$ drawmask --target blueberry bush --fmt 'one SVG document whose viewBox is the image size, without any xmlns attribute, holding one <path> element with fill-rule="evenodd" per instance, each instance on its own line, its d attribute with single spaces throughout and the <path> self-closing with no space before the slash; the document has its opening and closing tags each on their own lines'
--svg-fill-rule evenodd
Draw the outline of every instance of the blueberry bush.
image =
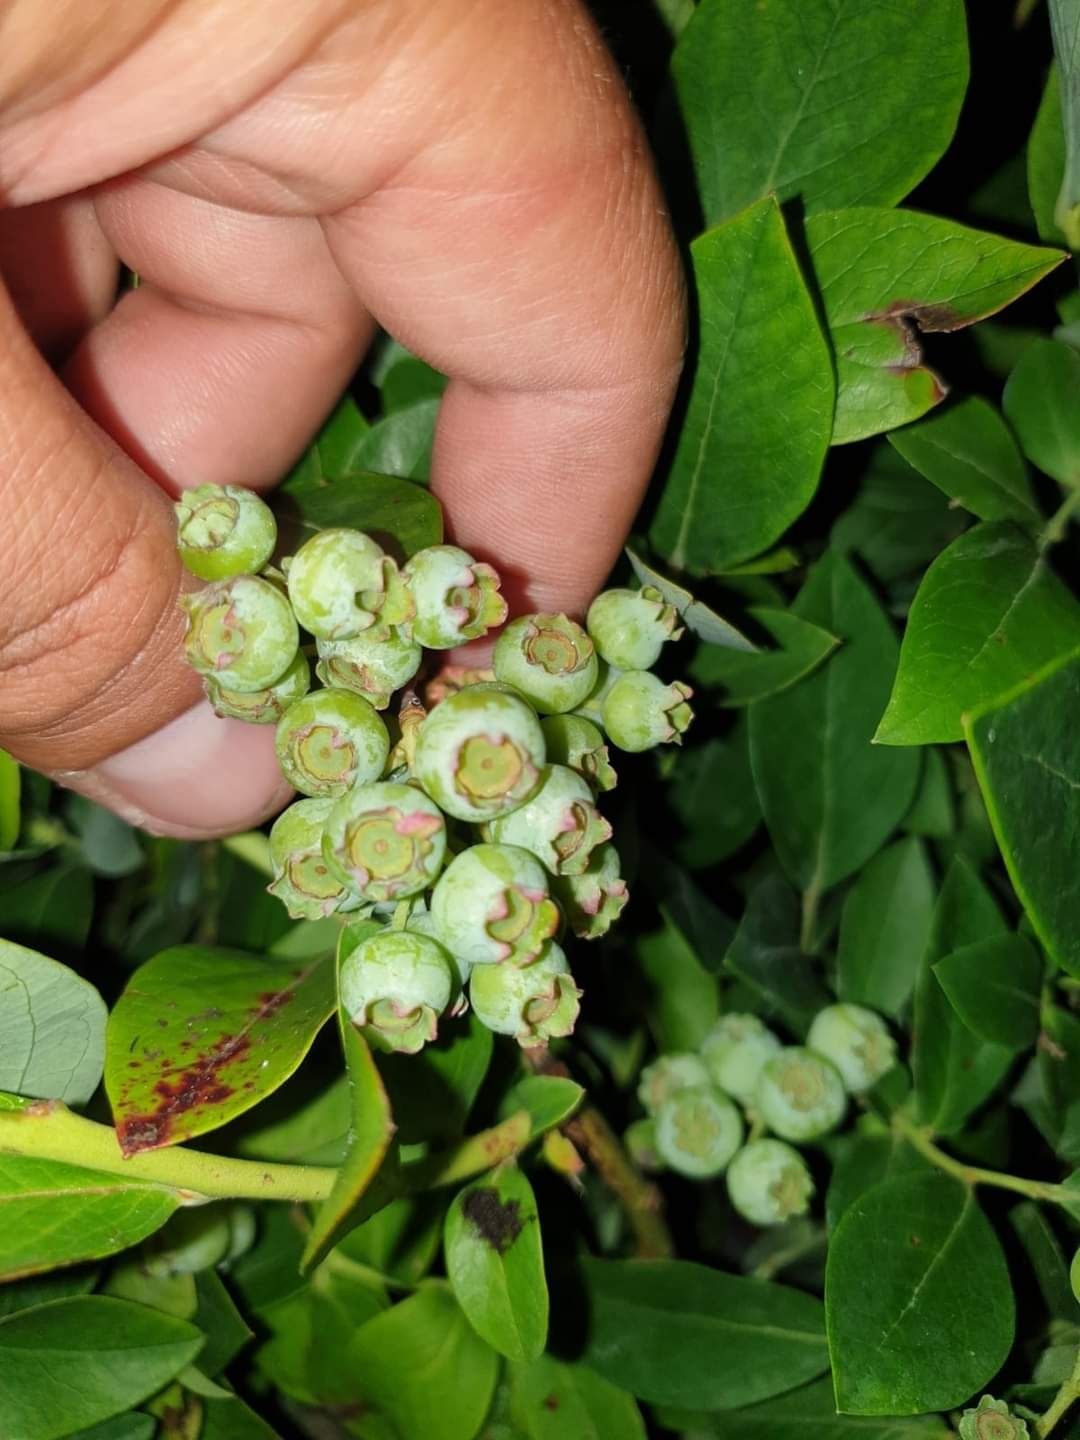
<svg viewBox="0 0 1080 1440">
<path fill-rule="evenodd" d="M 386 336 L 267 508 L 245 492 L 202 487 L 178 506 L 178 544 L 192 574 L 187 652 L 219 713 L 276 727 L 280 765 L 302 795 L 265 829 L 199 844 L 150 837 L 0 757 L 0 1440 L 676 1440 L 996 1440 L 1080 1436 L 1080 560 L 1074 523 L 1080 480 L 1080 0 L 598 0 L 594 8 L 646 119 L 691 276 L 693 323 L 687 372 L 654 483 L 617 571 L 585 616 L 505 616 L 495 554 L 477 559 L 449 545 L 426 477 L 443 378 Z M 444 665 L 443 651 L 498 630 L 491 672 Z"/>
</svg>

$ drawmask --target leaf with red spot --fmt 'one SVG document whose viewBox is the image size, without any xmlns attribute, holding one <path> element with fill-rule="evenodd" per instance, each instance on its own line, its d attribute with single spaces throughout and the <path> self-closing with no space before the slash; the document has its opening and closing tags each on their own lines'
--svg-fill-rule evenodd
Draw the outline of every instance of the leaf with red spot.
<svg viewBox="0 0 1080 1440">
<path fill-rule="evenodd" d="M 266 958 L 235 950 L 189 945 L 164 950 L 136 971 L 111 1014 L 107 1030 L 105 1080 L 120 1143 L 125 1156 L 178 1143 L 220 1127 L 276 1090 L 297 1068 L 335 1006 L 334 970 L 329 956 L 304 964 L 290 960 Z"/>
</svg>

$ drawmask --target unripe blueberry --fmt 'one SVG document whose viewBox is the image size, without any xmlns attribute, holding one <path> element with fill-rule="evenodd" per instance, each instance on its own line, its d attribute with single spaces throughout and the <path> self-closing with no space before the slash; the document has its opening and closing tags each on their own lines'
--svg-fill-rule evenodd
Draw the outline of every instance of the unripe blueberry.
<svg viewBox="0 0 1080 1440">
<path fill-rule="evenodd" d="M 182 597 L 180 604 L 187 611 L 188 627 L 185 639 L 185 655 L 193 668 L 229 690 L 247 692 L 266 690 L 282 677 L 291 664 L 298 649 L 298 626 L 287 599 L 275 585 L 261 578 L 245 575 L 207 587 L 202 591 Z"/>
<path fill-rule="evenodd" d="M 470 965 L 483 966 L 505 961 L 524 966 L 535 960 L 558 928 L 559 910 L 549 896 L 547 876 L 535 856 L 518 847 L 481 843 L 460 853 L 447 867 L 435 886 L 430 907 L 441 943 Z"/>
<path fill-rule="evenodd" d="M 731 1096 L 745 1104 L 752 1102 L 760 1075 L 765 1063 L 781 1050 L 781 1042 L 756 1015 L 731 1013 L 720 1017 L 702 1043 L 700 1053 L 712 1081 Z"/>
<path fill-rule="evenodd" d="M 363 1029 L 371 1041 L 382 1050 L 415 1053 L 437 1036 L 437 1020 L 450 1003 L 454 983 L 449 957 L 437 942 L 425 936 L 402 930 L 386 930 L 363 941 L 343 957 L 340 972 L 341 1003 L 354 1024 Z"/>
<path fill-rule="evenodd" d="M 402 573 L 414 599 L 415 615 L 411 623 L 413 638 L 428 649 L 446 649 L 483 636 L 490 629 L 503 623 L 507 613 L 506 603 L 499 591 L 500 579 L 491 565 L 477 562 L 464 550 L 449 544 L 422 549 L 408 561 Z"/>
<path fill-rule="evenodd" d="M 580 774 L 595 790 L 606 791 L 615 787 L 617 776 L 610 763 L 609 753 L 602 732 L 592 721 L 578 714 L 563 714 L 544 717 L 541 722 L 549 762 L 567 766 Z"/>
<path fill-rule="evenodd" d="M 522 804 L 536 790 L 545 760 L 545 748 L 539 718 L 520 697 L 494 688 L 469 687 L 447 697 L 431 710 L 418 731 L 415 752 L 414 772 L 427 793 L 445 812 L 459 819 L 475 822 L 491 819 Z"/>
<path fill-rule="evenodd" d="M 648 670 L 655 664 L 666 641 L 680 638 L 683 632 L 678 626 L 678 615 L 673 605 L 665 603 L 660 590 L 647 586 L 637 591 L 626 589 L 610 589 L 599 594 L 589 608 L 586 625 L 600 657 L 609 664 L 621 670 Z"/>
<path fill-rule="evenodd" d="M 625 880 L 621 877 L 619 856 L 613 844 L 605 843 L 594 850 L 586 869 L 581 875 L 560 875 L 552 882 L 555 894 L 565 913 L 569 926 L 577 936 L 587 939 L 597 938 L 607 933 L 629 900 L 629 893 Z"/>
<path fill-rule="evenodd" d="M 378 710 L 387 708 L 394 692 L 402 688 L 417 674 L 422 658 L 421 646 L 397 629 L 387 634 L 370 630 L 346 640 L 318 640 L 317 645 L 319 658 L 315 671 L 324 685 L 352 691 L 363 696 Z"/>
<path fill-rule="evenodd" d="M 410 912 L 406 927 L 407 931 L 427 936 L 439 942 L 449 956 L 461 989 L 456 1004 L 451 1010 L 450 1014 L 459 1014 L 468 1008 L 464 996 L 464 988 L 467 984 L 473 967 L 471 963 L 445 945 L 440 936 L 434 916 L 429 908 L 421 900 L 417 900 Z"/>
<path fill-rule="evenodd" d="M 334 913 L 349 896 L 340 878 L 332 873 L 322 853 L 322 842 L 325 823 L 334 801 L 327 799 L 305 799 L 294 803 L 278 816 L 270 832 L 269 847 L 275 877 L 267 889 L 283 901 L 291 917 L 298 919 L 317 919 Z"/>
<path fill-rule="evenodd" d="M 761 1072 L 754 1098 L 755 1107 L 769 1129 L 785 1140 L 800 1142 L 816 1139 L 832 1131 L 842 1120 L 847 1108 L 847 1096 L 841 1074 L 830 1061 L 803 1047 L 786 1047 L 765 1064 Z"/>
<path fill-rule="evenodd" d="M 702 1179 L 717 1175 L 723 1171 L 741 1146 L 744 1132 L 743 1120 L 736 1106 L 716 1086 L 706 1085 L 676 1090 L 659 1108 L 655 1117 L 656 1152 L 669 1168 L 689 1178 Z"/>
<path fill-rule="evenodd" d="M 896 1044 L 885 1023 L 876 1012 L 855 1004 L 839 1003 L 823 1008 L 814 1018 L 807 1037 L 807 1047 L 834 1063 L 851 1094 L 859 1095 L 871 1089 L 895 1064 Z"/>
<path fill-rule="evenodd" d="M 523 967 L 509 963 L 477 966 L 470 976 L 470 1000 L 478 1018 L 495 1032 L 514 1036 L 523 1048 L 532 1048 L 572 1033 L 580 1008 L 580 991 L 574 982 L 564 953 L 556 943 L 550 941 L 535 962 Z"/>
<path fill-rule="evenodd" d="M 633 753 L 644 751 L 662 743 L 679 743 L 694 715 L 688 703 L 692 690 L 680 681 L 669 685 L 648 671 L 629 671 L 620 675 L 609 691 L 602 705 L 603 724 L 609 738 L 620 749 Z"/>
<path fill-rule="evenodd" d="M 800 1153 L 784 1142 L 769 1137 L 749 1142 L 732 1160 L 727 1173 L 728 1192 L 733 1208 L 745 1219 L 758 1226 L 771 1226 L 806 1213 L 815 1188 L 809 1170 Z"/>
<path fill-rule="evenodd" d="M 182 562 L 189 571 L 205 581 L 219 581 L 245 574 L 255 574 L 266 565 L 274 551 L 277 535 L 276 523 L 270 508 L 253 492 L 243 487 L 206 484 L 186 491 L 175 505 L 178 524 L 177 546 Z"/>
<path fill-rule="evenodd" d="M 663 1170 L 663 1162 L 656 1147 L 655 1120 L 650 1116 L 632 1122 L 627 1128 L 622 1137 L 624 1147 L 633 1163 L 641 1170 L 648 1172 Z"/>
<path fill-rule="evenodd" d="M 196 1274 L 210 1269 L 225 1259 L 230 1249 L 231 1235 L 229 1213 L 225 1206 L 215 1205 L 193 1209 L 181 1209 L 170 1220 L 146 1245 L 142 1260 L 143 1267 L 151 1276 L 160 1277 Z"/>
<path fill-rule="evenodd" d="M 389 628 L 410 620 L 414 604 L 393 560 L 370 537 L 351 529 L 328 529 L 315 534 L 284 565 L 290 599 L 300 624 L 318 639 L 344 640 L 377 626 L 381 633 L 389 633 Z"/>
<path fill-rule="evenodd" d="M 598 660 L 598 669 L 596 682 L 591 692 L 576 708 L 575 714 L 590 721 L 599 727 L 603 727 L 603 704 L 614 685 L 624 672 L 609 665 L 604 660 Z"/>
<path fill-rule="evenodd" d="M 959 1423 L 959 1440 L 1029 1440 L 1030 1433 L 1028 1425 L 1022 1418 L 1012 1415 L 1006 1402 L 998 1400 L 989 1395 L 983 1395 L 977 1407 L 965 1409 Z"/>
<path fill-rule="evenodd" d="M 496 818 L 489 824 L 490 839 L 498 843 L 520 846 L 534 854 L 552 874 L 581 874 L 587 867 L 589 859 L 596 847 L 612 838 L 612 826 L 598 811 L 588 784 L 575 771 L 560 765 L 549 765 L 542 770 L 539 788 L 525 803 L 510 813 Z"/>
<path fill-rule="evenodd" d="M 370 902 L 398 900 L 418 893 L 433 884 L 442 866 L 446 849 L 446 827 L 440 809 L 417 786 L 385 782 L 356 786 L 333 802 L 326 820 L 322 842 L 325 861 L 332 873 L 353 893 Z"/>
<path fill-rule="evenodd" d="M 311 693 L 291 706 L 278 723 L 276 735 L 277 755 L 285 776 L 295 788 L 312 797 L 338 797 L 354 785 L 368 783 L 379 778 L 389 755 L 389 736 L 384 722 L 366 699 L 347 691 L 327 689 Z"/>
<path fill-rule="evenodd" d="M 690 1053 L 680 1053 L 660 1056 L 641 1071 L 637 1092 L 638 1099 L 648 1114 L 654 1115 L 671 1096 L 681 1089 L 698 1088 L 711 1083 L 710 1076 L 704 1064 L 697 1054 Z"/>
<path fill-rule="evenodd" d="M 542 713 L 560 713 L 573 710 L 589 696 L 596 683 L 598 667 L 593 644 L 583 628 L 563 615 L 533 614 L 514 620 L 501 634 L 494 648 L 493 664 L 497 680 L 513 687 Z"/>
<path fill-rule="evenodd" d="M 217 680 L 207 676 L 204 683 L 207 698 L 217 716 L 240 719 L 248 723 L 261 724 L 277 723 L 288 707 L 308 693 L 310 685 L 310 666 L 304 653 L 298 650 L 291 663 L 284 673 L 273 685 L 261 690 L 246 692 L 230 690 L 220 685 Z"/>
</svg>

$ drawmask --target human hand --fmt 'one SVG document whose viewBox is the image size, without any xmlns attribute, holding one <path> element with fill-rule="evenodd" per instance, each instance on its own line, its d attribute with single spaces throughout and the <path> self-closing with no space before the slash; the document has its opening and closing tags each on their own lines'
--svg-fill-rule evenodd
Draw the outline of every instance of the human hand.
<svg viewBox="0 0 1080 1440">
<path fill-rule="evenodd" d="M 250 826 L 285 802 L 271 731 L 213 717 L 183 659 L 170 493 L 206 481 L 270 487 L 294 460 L 348 380 L 378 323 L 450 377 L 437 430 L 432 476 L 454 539 L 500 568 L 512 608 L 582 610 L 607 573 L 631 523 L 654 462 L 680 366 L 683 331 L 682 275 L 641 136 L 614 65 L 576 0 L 259 0 L 147 0 L 138 6 L 7 0 L 0 63 L 0 180 L 7 206 L 0 225 L 0 526 L 7 561 L 0 576 L 0 746 L 150 829 L 194 838 Z M 139 272 L 141 284 L 114 304 L 118 261 Z"/>
</svg>

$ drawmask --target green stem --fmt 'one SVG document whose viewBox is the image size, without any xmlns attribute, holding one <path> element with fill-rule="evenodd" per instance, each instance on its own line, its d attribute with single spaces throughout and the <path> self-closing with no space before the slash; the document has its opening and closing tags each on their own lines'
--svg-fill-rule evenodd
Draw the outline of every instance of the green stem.
<svg viewBox="0 0 1080 1440">
<path fill-rule="evenodd" d="M 1065 534 L 1069 523 L 1080 502 L 1080 487 L 1070 491 L 1046 524 L 1040 537 L 1039 544 L 1040 551 L 1044 551 L 1061 541 Z"/>
<path fill-rule="evenodd" d="M 1035 1180 L 966 1164 L 949 1155 L 933 1142 L 931 1130 L 916 1125 L 900 1111 L 895 1111 L 892 1118 L 893 1129 L 917 1151 L 946 1173 L 970 1186 L 984 1185 L 1019 1193 L 1032 1199 L 1065 1205 L 1076 1204 L 1078 1192 L 1063 1185 Z"/>
<path fill-rule="evenodd" d="M 219 843 L 221 847 L 269 878 L 273 878 L 273 865 L 270 858 L 268 837 L 259 831 L 250 831 L 224 838 Z"/>
<path fill-rule="evenodd" d="M 1057 1424 L 1080 1395 L 1080 1349 L 1078 1349 L 1072 1372 L 1062 1384 L 1049 1408 L 1036 1423 L 1036 1431 L 1041 1440 L 1050 1434 Z"/>
</svg>

